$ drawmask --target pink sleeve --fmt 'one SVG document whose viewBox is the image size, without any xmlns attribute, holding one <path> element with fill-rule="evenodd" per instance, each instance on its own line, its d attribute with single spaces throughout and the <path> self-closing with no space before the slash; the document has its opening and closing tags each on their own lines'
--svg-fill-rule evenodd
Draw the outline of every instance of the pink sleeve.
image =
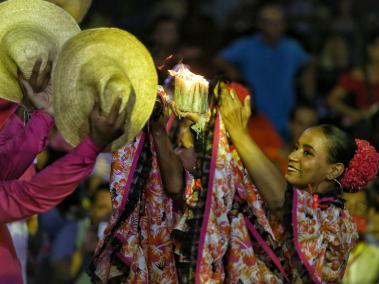
<svg viewBox="0 0 379 284">
<path fill-rule="evenodd" d="M 21 181 L 17 180 L 0 182 L 0 223 L 6 223 L 25 218 L 37 213 L 44 212 L 60 203 L 65 197 L 73 192 L 79 183 L 91 173 L 97 157 L 100 151 L 92 142 L 89 138 L 85 138 L 81 144 L 64 157 L 54 163 L 34 176 L 30 182 Z"/>
<path fill-rule="evenodd" d="M 10 121 L 4 128 L 0 135 L 0 180 L 10 180 L 19 178 L 30 165 L 38 153 L 44 149 L 47 143 L 47 137 L 50 129 L 53 124 L 53 118 L 45 112 L 36 110 L 27 125 L 24 128 L 17 117 L 13 117 Z"/>
<path fill-rule="evenodd" d="M 0 130 L 0 146 L 4 146 L 9 140 L 23 130 L 24 126 L 23 122 L 22 121 L 16 114 L 12 114 L 6 121 L 3 126 Z"/>
</svg>

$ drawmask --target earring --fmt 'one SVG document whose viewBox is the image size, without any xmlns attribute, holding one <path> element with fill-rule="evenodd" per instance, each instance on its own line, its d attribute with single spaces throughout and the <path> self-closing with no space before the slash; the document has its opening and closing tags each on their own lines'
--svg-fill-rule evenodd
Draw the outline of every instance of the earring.
<svg viewBox="0 0 379 284">
<path fill-rule="evenodd" d="M 338 192 L 341 197 L 343 193 L 343 188 L 341 184 L 337 179 L 333 179 L 333 183 L 334 181 L 337 185 L 337 190 L 340 192 Z"/>
</svg>

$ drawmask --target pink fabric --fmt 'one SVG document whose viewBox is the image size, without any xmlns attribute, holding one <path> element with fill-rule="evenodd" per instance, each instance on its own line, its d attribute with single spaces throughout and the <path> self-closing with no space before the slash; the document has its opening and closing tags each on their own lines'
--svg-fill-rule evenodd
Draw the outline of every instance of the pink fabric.
<svg viewBox="0 0 379 284">
<path fill-rule="evenodd" d="M 247 217 L 245 217 L 244 220 L 248 230 L 249 230 L 251 234 L 256 240 L 262 248 L 267 254 L 271 259 L 287 282 L 289 282 L 289 280 L 285 271 L 283 267 L 280 262 L 280 260 L 266 242 L 260 235 L 253 225 L 251 223 Z"/>
<path fill-rule="evenodd" d="M 308 271 L 313 283 L 337 283 L 342 279 L 346 266 L 349 254 L 356 242 L 358 238 L 355 225 L 347 210 L 339 208 L 335 206 L 330 206 L 324 209 L 316 208 L 312 207 L 313 198 L 311 194 L 302 190 L 294 189 L 292 207 L 293 240 L 296 251 L 304 265 Z"/>
<path fill-rule="evenodd" d="M 175 119 L 175 115 L 173 114 L 172 113 L 168 120 L 166 126 L 166 131 L 167 133 L 170 132 L 172 125 Z"/>
<path fill-rule="evenodd" d="M 50 131 L 49 138 L 49 147 L 57 151 L 66 152 L 70 152 L 74 147 L 69 144 L 69 143 L 65 141 L 61 133 L 56 129 L 53 130 L 55 131 Z"/>
<path fill-rule="evenodd" d="M 206 197 L 212 201 L 205 200 L 210 203 L 210 211 L 208 215 L 204 215 L 203 222 L 206 226 L 206 233 L 205 238 L 200 240 L 202 244 L 197 256 L 201 258 L 196 267 L 196 282 L 201 283 L 282 283 L 280 278 L 269 270 L 264 261 L 255 252 L 243 216 L 240 212 L 234 216 L 230 215 L 236 191 L 242 199 L 246 201 L 252 212 L 256 216 L 257 222 L 268 234 L 274 238 L 264 207 L 263 201 L 250 179 L 235 148 L 229 144 L 227 133 L 220 117 L 215 120 L 214 138 L 218 136 L 218 142 L 213 144 L 213 153 L 216 157 L 215 166 L 210 169 L 213 173 L 208 182 L 214 181 L 210 196 Z M 175 229 L 188 233 L 187 228 L 180 229 L 177 225 Z M 217 156 L 214 149 L 217 148 Z M 185 214 L 182 218 L 187 218 Z M 194 193 L 192 198 L 196 196 Z"/>
<path fill-rule="evenodd" d="M 32 163 L 37 154 L 43 150 L 46 146 L 48 133 L 53 124 L 53 117 L 42 111 L 35 111 L 26 126 L 24 127 L 22 122 L 14 113 L 7 121 L 0 133 L 0 180 L 12 180 L 20 177 Z"/>
<path fill-rule="evenodd" d="M 16 180 L 0 182 L 0 283 L 22 283 L 21 268 L 19 263 L 8 231 L 5 224 L 17 220 L 29 217 L 34 214 L 43 212 L 55 206 L 59 203 L 67 196 L 73 192 L 82 179 L 90 175 L 100 150 L 95 146 L 89 138 L 85 138 L 82 143 L 71 152 L 61 159 L 34 176 L 30 182 Z"/>
<path fill-rule="evenodd" d="M 303 252 L 301 245 L 299 241 L 299 235 L 297 219 L 298 201 L 298 194 L 297 190 L 294 190 L 293 196 L 292 215 L 292 222 L 294 234 L 294 245 L 297 252 L 302 262 L 306 267 L 309 272 L 310 277 L 311 277 L 313 282 L 319 284 L 317 283 L 321 283 L 319 278 L 316 277 L 312 266 L 307 259 L 307 258 Z"/>
<path fill-rule="evenodd" d="M 48 132 L 53 123 L 53 119 L 47 114 L 40 111 L 35 112 L 27 126 L 24 128 L 23 122 L 13 113 L 17 106 L 15 103 L 12 112 L 1 122 L 0 143 L 0 180 L 7 180 L 19 178 L 23 180 L 30 180 L 35 172 L 32 161 L 39 152 L 45 147 L 45 143 Z M 14 249 L 12 240 L 8 230 L 5 224 L 0 224 L 0 267 L 5 267 L 6 274 L 0 271 L 0 281 L 3 283 L 22 283 L 22 278 L 19 263 Z M 7 260 L 6 266 L 1 262 Z"/>
<path fill-rule="evenodd" d="M 215 127 L 213 143 L 212 157 L 210 167 L 209 183 L 208 184 L 207 194 L 204 214 L 203 221 L 199 243 L 198 250 L 197 262 L 196 271 L 196 284 L 201 284 L 201 277 L 200 273 L 203 248 L 204 250 L 205 241 L 210 214 L 212 202 L 212 192 L 213 190 L 215 173 L 217 156 L 218 152 L 218 148 L 220 136 L 219 137 L 220 129 L 220 118 L 217 110 L 215 121 Z"/>
<path fill-rule="evenodd" d="M 129 191 L 133 178 L 134 173 L 138 162 L 139 157 L 141 153 L 145 139 L 145 134 L 146 133 L 142 132 L 141 136 L 140 140 L 141 139 L 136 150 L 136 153 L 133 159 L 130 171 L 130 173 L 128 176 L 125 188 L 126 191 Z M 124 209 L 128 199 L 128 195 L 126 193 L 123 198 L 121 207 L 119 209 L 119 214 L 121 214 Z"/>
<path fill-rule="evenodd" d="M 111 188 L 113 208 L 113 212 L 103 238 L 98 244 L 94 265 L 94 273 L 101 283 L 111 282 L 112 278 L 124 276 L 124 279 L 117 279 L 117 283 L 139 283 L 143 284 L 152 283 L 178 283 L 175 265 L 172 242 L 170 236 L 174 221 L 174 216 L 172 208 L 172 202 L 164 191 L 161 181 L 156 153 L 151 135 L 145 137 L 150 141 L 144 141 L 144 134 L 140 133 L 134 141 L 117 150 L 113 154 Z M 134 162 L 140 154 L 140 148 L 142 143 L 149 143 L 152 158 L 146 183 L 143 189 L 143 195 L 137 203 L 129 216 L 112 232 L 113 228 L 123 212 L 125 199 L 127 206 L 135 206 L 126 199 L 131 188 L 128 181 L 133 175 L 136 166 Z M 110 260 L 115 253 L 126 267 L 130 266 L 130 272 L 124 275 L 125 271 Z M 115 248 L 113 243 L 116 239 L 122 245 Z M 110 243 L 108 238 L 112 233 L 116 238 Z"/>
<path fill-rule="evenodd" d="M 17 110 L 18 106 L 18 104 L 4 99 L 0 98 L 0 129 L 1 129 L 10 116 Z"/>
</svg>

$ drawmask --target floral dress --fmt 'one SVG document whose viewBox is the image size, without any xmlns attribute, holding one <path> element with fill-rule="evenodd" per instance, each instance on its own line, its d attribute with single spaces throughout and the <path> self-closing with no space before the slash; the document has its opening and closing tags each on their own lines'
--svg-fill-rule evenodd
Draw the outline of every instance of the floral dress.
<svg viewBox="0 0 379 284">
<path fill-rule="evenodd" d="M 113 154 L 111 190 L 113 207 L 113 213 L 106 229 L 104 237 L 98 244 L 89 272 L 94 282 L 103 283 L 150 283 L 178 283 L 175 264 L 170 235 L 174 222 L 174 215 L 170 198 L 164 193 L 158 167 L 156 153 L 152 141 L 147 132 L 142 132 L 132 143 L 120 149 Z"/>
<path fill-rule="evenodd" d="M 154 146 L 149 135 L 145 132 L 138 136 L 134 142 L 114 153 L 111 189 L 113 205 L 113 214 L 103 239 L 99 244 L 89 272 L 95 282 L 106 283 L 206 283 L 281 283 L 299 281 L 321 283 L 337 282 L 342 279 L 349 253 L 357 238 L 356 228 L 348 212 L 332 202 L 326 202 L 324 207 L 312 207 L 312 195 L 304 191 L 293 189 L 288 190 L 284 220 L 280 219 L 266 208 L 263 201 L 244 168 L 236 149 L 230 144 L 219 113 L 215 113 L 214 120 L 204 148 L 202 170 L 203 174 L 199 177 L 193 177 L 186 172 L 186 186 L 185 190 L 186 206 L 182 215 L 173 212 L 171 199 L 164 192 L 161 181 Z"/>
</svg>

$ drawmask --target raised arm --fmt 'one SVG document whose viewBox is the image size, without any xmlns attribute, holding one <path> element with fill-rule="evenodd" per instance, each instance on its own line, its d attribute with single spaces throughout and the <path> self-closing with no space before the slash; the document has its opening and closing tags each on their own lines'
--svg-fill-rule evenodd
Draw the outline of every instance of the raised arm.
<svg viewBox="0 0 379 284">
<path fill-rule="evenodd" d="M 47 143 L 47 137 L 50 129 L 53 124 L 53 118 L 52 95 L 49 87 L 51 68 L 51 62 L 48 62 L 44 69 L 40 71 L 42 61 L 38 59 L 34 65 L 30 79 L 27 82 L 19 70 L 18 74 L 20 86 L 23 94 L 23 99 L 20 103 L 22 107 L 30 111 L 37 109 L 33 113 L 32 117 L 24 129 L 22 123 L 16 116 L 12 116 L 2 130 L 0 134 L 0 180 L 8 180 L 15 179 L 21 176 L 26 169 L 30 166 L 36 155 L 44 149 Z"/>
<path fill-rule="evenodd" d="M 97 100 L 90 117 L 90 138 L 85 138 L 80 145 L 67 155 L 39 173 L 29 182 L 19 181 L 6 181 L 0 182 L 0 223 L 5 223 L 28 217 L 34 214 L 43 212 L 55 206 L 74 190 L 81 181 L 91 173 L 98 153 L 124 132 L 124 126 L 126 114 L 125 111 L 119 114 L 122 99 L 118 99 L 113 105 L 108 115 L 103 115 Z"/>
<path fill-rule="evenodd" d="M 221 110 L 222 119 L 231 138 L 250 176 L 257 187 L 262 197 L 270 209 L 275 210 L 281 209 L 284 203 L 286 188 L 287 190 L 287 183 L 277 167 L 268 159 L 249 134 L 247 127 L 247 123 L 251 113 L 250 108 L 250 97 L 246 97 L 243 106 L 240 102 L 238 97 L 233 90 L 222 84 L 221 86 L 222 102 L 220 110 Z"/>
<path fill-rule="evenodd" d="M 34 176 L 30 182 L 20 181 L 16 180 L 0 182 L 0 223 L 6 223 L 25 218 L 37 213 L 40 213 L 54 207 L 59 203 L 67 196 L 72 193 L 80 182 L 91 173 L 93 167 L 98 153 L 100 152 L 100 148 L 96 147 L 90 139 L 86 138 L 78 147 L 64 157 Z"/>
<path fill-rule="evenodd" d="M 157 154 L 157 158 L 161 176 L 163 186 L 167 193 L 173 200 L 175 209 L 180 210 L 183 208 L 184 204 L 183 189 L 184 191 L 184 169 L 179 158 L 176 154 L 166 131 L 162 116 L 151 119 L 151 132 L 154 139 L 154 144 Z"/>
</svg>

